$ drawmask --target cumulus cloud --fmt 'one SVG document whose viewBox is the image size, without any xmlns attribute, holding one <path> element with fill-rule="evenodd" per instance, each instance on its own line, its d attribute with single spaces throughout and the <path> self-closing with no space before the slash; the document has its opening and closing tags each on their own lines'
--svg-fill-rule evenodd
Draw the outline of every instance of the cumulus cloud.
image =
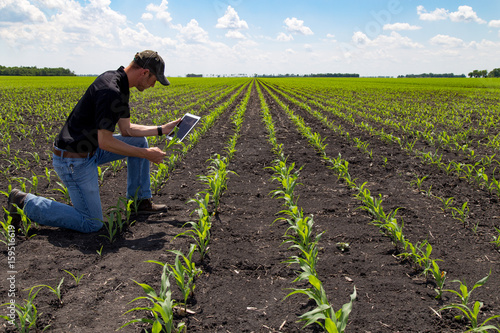
<svg viewBox="0 0 500 333">
<path fill-rule="evenodd" d="M 109 6 L 109 0 L 95 0 L 88 2 L 83 6 L 78 2 L 70 0 L 42 0 L 38 3 L 39 7 L 35 7 L 24 0 L 16 0 L 12 2 L 8 0 L 0 2 L 0 9 L 1 13 L 8 12 L 24 13 L 24 17 L 20 21 L 9 24 L 3 24 L 0 30 L 0 37 L 12 46 L 23 47 L 37 47 L 48 50 L 55 50 L 64 43 L 68 44 L 89 45 L 110 48 L 116 45 L 120 30 L 126 26 L 126 17 L 112 10 Z M 49 9 L 56 13 L 48 18 L 44 15 L 42 9 Z M 26 45 L 27 40 L 37 42 Z"/>
<path fill-rule="evenodd" d="M 430 39 L 431 44 L 445 47 L 450 48 L 455 48 L 465 46 L 465 44 L 463 40 L 458 38 L 447 35 L 446 35 L 439 34 Z"/>
<path fill-rule="evenodd" d="M 179 32 L 178 37 L 181 40 L 188 43 L 208 43 L 209 41 L 208 32 L 203 29 L 203 28 L 199 26 L 198 22 L 193 18 L 185 27 L 178 27 Z"/>
<path fill-rule="evenodd" d="M 432 21 L 443 20 L 447 19 L 449 14 L 449 11 L 443 8 L 438 8 L 433 11 L 434 12 L 429 12 L 421 5 L 420 4 L 417 8 L 417 13 L 419 16 L 420 20 L 428 21 Z"/>
<path fill-rule="evenodd" d="M 143 16 L 143 20 L 145 16 L 146 18 L 147 19 L 151 18 L 154 12 L 156 18 L 168 24 L 172 21 L 172 18 L 170 14 L 167 10 L 168 10 L 168 1 L 166 0 L 162 0 L 161 4 L 160 5 L 156 5 L 152 3 L 148 4 L 145 10 L 151 13 L 144 13 Z"/>
<path fill-rule="evenodd" d="M 449 19 L 454 22 L 474 22 L 485 25 L 486 21 L 478 17 L 477 13 L 469 6 L 465 5 L 459 6 L 457 11 L 453 12 L 443 8 L 436 8 L 433 12 L 428 12 L 421 4 L 417 8 L 417 13 L 421 20 L 432 21 L 442 20 Z"/>
<path fill-rule="evenodd" d="M 415 49 L 420 48 L 424 48 L 422 44 L 413 41 L 408 37 L 403 37 L 398 32 L 392 31 L 390 35 L 380 35 L 373 39 L 370 39 L 367 35 L 360 31 L 358 31 L 353 34 L 352 39 L 353 44 L 361 48 L 365 48 L 368 47 L 376 49 L 406 49 L 411 48 Z"/>
<path fill-rule="evenodd" d="M 500 20 L 491 20 L 488 25 L 490 27 L 496 28 L 500 28 Z"/>
<path fill-rule="evenodd" d="M 2 0 L 0 3 L 0 12 L 3 22 L 22 22 L 41 23 L 47 21 L 45 14 L 38 8 L 26 0 Z"/>
<path fill-rule="evenodd" d="M 482 24 L 486 24 L 486 21 L 478 17 L 477 15 L 470 6 L 463 5 L 458 7 L 458 11 L 450 13 L 449 17 L 451 21 L 458 22 L 474 22 Z"/>
<path fill-rule="evenodd" d="M 391 30 L 395 31 L 410 30 L 418 30 L 422 28 L 419 26 L 411 25 L 408 23 L 395 23 L 393 24 L 386 24 L 383 26 L 383 30 Z"/>
<path fill-rule="evenodd" d="M 229 6 L 228 7 L 224 15 L 218 19 L 218 24 L 217 22 L 216 28 L 227 29 L 248 29 L 248 25 L 245 21 L 240 19 L 238 14 L 233 7 Z"/>
<path fill-rule="evenodd" d="M 288 34 L 288 35 L 283 32 L 280 32 L 277 37 L 277 41 L 282 41 L 286 42 L 291 41 L 293 40 L 293 36 L 290 34 Z"/>
<path fill-rule="evenodd" d="M 236 30 L 230 30 L 224 35 L 228 38 L 237 39 L 246 39 L 246 38 L 240 31 Z"/>
<path fill-rule="evenodd" d="M 313 34 L 312 30 L 308 27 L 304 25 L 304 21 L 298 19 L 294 17 L 290 18 L 286 18 L 284 22 L 286 26 L 287 31 L 293 33 L 307 35 L 311 35 Z"/>
</svg>

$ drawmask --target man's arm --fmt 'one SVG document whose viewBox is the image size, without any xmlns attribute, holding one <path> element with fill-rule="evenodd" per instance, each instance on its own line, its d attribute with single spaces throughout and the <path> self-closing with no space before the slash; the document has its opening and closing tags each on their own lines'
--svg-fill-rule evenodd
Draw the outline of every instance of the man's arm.
<svg viewBox="0 0 500 333">
<path fill-rule="evenodd" d="M 134 124 L 130 122 L 130 118 L 122 118 L 118 121 L 118 125 L 121 135 L 126 136 L 138 137 L 143 136 L 145 137 L 158 135 L 157 126 L 148 126 L 144 125 Z M 180 122 L 180 118 L 178 119 L 163 125 L 161 125 L 163 134 L 167 134 Z"/>
<path fill-rule="evenodd" d="M 166 155 L 166 153 L 157 147 L 145 148 L 141 148 L 132 146 L 117 139 L 113 137 L 113 132 L 104 129 L 100 129 L 98 132 L 98 138 L 99 148 L 114 153 L 121 155 L 135 157 L 145 158 L 154 163 L 161 163 Z M 153 127 L 156 131 L 156 127 L 152 126 Z"/>
</svg>

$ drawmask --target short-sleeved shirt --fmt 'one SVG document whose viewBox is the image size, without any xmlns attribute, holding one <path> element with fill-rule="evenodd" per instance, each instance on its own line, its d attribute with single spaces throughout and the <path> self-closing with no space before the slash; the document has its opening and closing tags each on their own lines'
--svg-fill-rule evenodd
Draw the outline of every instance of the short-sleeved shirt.
<svg viewBox="0 0 500 333">
<path fill-rule="evenodd" d="M 56 138 L 54 143 L 56 147 L 73 152 L 82 153 L 94 152 L 98 147 L 98 137 L 97 133 L 99 129 L 109 130 L 114 133 L 117 122 L 121 118 L 130 118 L 130 113 L 129 100 L 130 94 L 128 78 L 123 66 L 118 69 L 105 72 L 96 78 L 76 105 L 68 117 L 60 133 Z"/>
</svg>

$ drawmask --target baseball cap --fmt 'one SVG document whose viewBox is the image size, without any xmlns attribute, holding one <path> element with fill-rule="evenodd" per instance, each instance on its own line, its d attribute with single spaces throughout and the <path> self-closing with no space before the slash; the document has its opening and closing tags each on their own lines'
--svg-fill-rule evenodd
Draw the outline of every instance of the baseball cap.
<svg viewBox="0 0 500 333">
<path fill-rule="evenodd" d="M 149 50 L 145 50 L 141 52 L 137 52 L 134 58 L 134 62 L 140 66 L 145 69 L 149 69 L 151 73 L 153 73 L 161 84 L 166 86 L 170 84 L 164 75 L 165 64 L 163 60 L 159 54 L 155 51 Z"/>
</svg>

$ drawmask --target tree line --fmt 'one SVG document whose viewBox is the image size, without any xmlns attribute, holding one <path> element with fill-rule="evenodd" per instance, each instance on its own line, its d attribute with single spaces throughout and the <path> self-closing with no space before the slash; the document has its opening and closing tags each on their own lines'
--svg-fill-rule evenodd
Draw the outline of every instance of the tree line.
<svg viewBox="0 0 500 333">
<path fill-rule="evenodd" d="M 474 70 L 467 75 L 470 77 L 478 78 L 483 77 L 481 78 L 490 77 L 494 77 L 492 78 L 500 77 L 500 68 L 496 68 L 489 72 L 486 70 Z"/>
<path fill-rule="evenodd" d="M 8 67 L 0 65 L 0 75 L 3 76 L 73 76 L 77 75 L 73 72 L 71 70 L 59 67 L 60 68 L 46 68 L 48 67 L 40 68 L 35 67 L 37 66 L 27 67 Z"/>
<path fill-rule="evenodd" d="M 445 73 L 441 74 L 429 73 L 423 73 L 421 74 L 415 74 L 399 75 L 398 78 L 466 78 L 465 74 L 456 75 L 453 73 Z"/>
</svg>

